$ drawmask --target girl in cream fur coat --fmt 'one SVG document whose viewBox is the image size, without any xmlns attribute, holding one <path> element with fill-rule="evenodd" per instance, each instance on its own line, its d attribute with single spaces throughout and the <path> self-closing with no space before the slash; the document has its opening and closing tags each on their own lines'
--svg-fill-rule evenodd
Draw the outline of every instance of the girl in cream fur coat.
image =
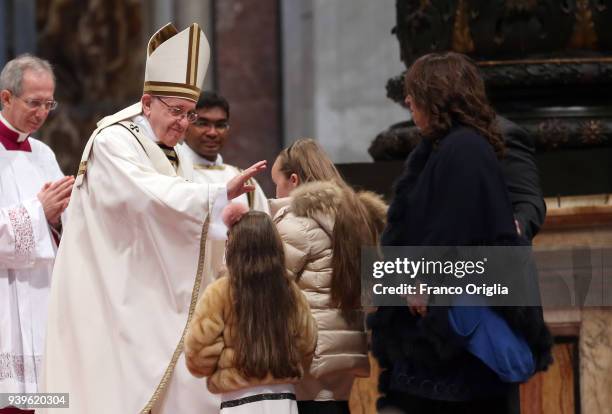
<svg viewBox="0 0 612 414">
<path fill-rule="evenodd" d="M 355 193 L 343 180 L 333 164 L 315 141 L 310 139 L 301 139 L 280 153 L 272 169 L 272 177 L 277 189 L 277 199 L 271 202 L 272 213 L 285 247 L 286 263 L 289 273 L 305 294 L 317 323 L 319 334 L 313 362 L 305 377 L 296 387 L 300 413 L 349 413 L 348 399 L 355 377 L 370 375 L 363 311 L 360 306 L 360 261 L 361 247 L 376 245 L 385 222 L 386 205 L 376 194 L 365 192 Z"/>
<path fill-rule="evenodd" d="M 268 215 L 260 212 L 235 211 L 245 207 L 230 204 L 224 212 L 224 219 L 229 228 L 226 254 L 227 274 L 208 286 L 199 301 L 185 338 L 185 352 L 187 367 L 194 376 L 208 376 L 207 386 L 211 392 L 222 394 L 221 413 L 278 414 L 285 413 L 298 414 L 293 384 L 301 379 L 311 360 L 316 342 L 316 326 L 304 296 L 286 274 L 283 246 L 277 231 Z"/>
</svg>

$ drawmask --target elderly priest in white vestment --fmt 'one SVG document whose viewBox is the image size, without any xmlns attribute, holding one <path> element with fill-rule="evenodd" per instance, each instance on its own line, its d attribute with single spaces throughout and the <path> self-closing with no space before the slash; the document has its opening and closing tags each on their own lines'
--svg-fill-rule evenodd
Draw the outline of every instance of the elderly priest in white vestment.
<svg viewBox="0 0 612 414">
<path fill-rule="evenodd" d="M 210 49 L 204 34 L 196 23 L 179 33 L 170 23 L 158 31 L 149 41 L 143 95 L 140 102 L 100 121 L 85 148 L 67 216 L 68 221 L 56 261 L 50 301 L 48 334 L 41 389 L 46 392 L 69 392 L 70 408 L 60 410 L 65 414 L 207 413 L 219 411 L 219 401 L 207 392 L 205 383 L 187 373 L 182 351 L 184 330 L 191 316 L 201 288 L 205 240 L 226 201 L 254 189 L 245 182 L 265 168 L 265 160 L 255 164 L 226 184 L 205 184 L 192 182 L 193 169 L 189 160 L 176 153 L 174 148 L 190 123 L 196 120 L 195 106 L 209 61 Z"/>
<path fill-rule="evenodd" d="M 0 100 L 2 107 L 0 114 L 0 393 L 37 392 L 37 375 L 41 368 L 47 312 L 47 303 L 51 280 L 51 274 L 61 227 L 61 215 L 68 203 L 74 177 L 63 177 L 54 154 L 48 146 L 29 136 L 43 125 L 48 115 L 58 104 L 54 99 L 55 81 L 49 62 L 30 55 L 23 55 L 7 63 L 0 74 Z M 0 413 L 4 404 L 0 401 Z"/>
</svg>

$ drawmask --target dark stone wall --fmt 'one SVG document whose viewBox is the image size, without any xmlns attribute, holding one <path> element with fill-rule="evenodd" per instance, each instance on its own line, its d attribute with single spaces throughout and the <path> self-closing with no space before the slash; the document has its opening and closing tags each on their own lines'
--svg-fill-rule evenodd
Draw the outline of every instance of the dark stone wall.
<svg viewBox="0 0 612 414">
<path fill-rule="evenodd" d="M 52 147 L 64 172 L 68 174 L 76 174 L 81 154 L 87 140 L 99 120 L 135 102 L 141 98 L 144 73 L 146 36 L 143 20 L 143 2 L 121 0 L 95 1 L 73 1 L 39 0 L 37 6 L 38 55 L 52 62 L 57 79 L 55 98 L 60 104 L 57 110 L 51 113 L 47 121 L 37 135 Z"/>
<path fill-rule="evenodd" d="M 547 196 L 612 192 L 612 178 L 606 160 L 612 147 L 612 105 L 609 98 L 612 94 L 612 35 L 609 27 L 612 22 L 612 5 L 605 1 L 593 0 L 396 0 L 397 21 L 393 30 L 399 41 L 401 58 L 407 68 L 419 56 L 432 52 L 454 51 L 469 55 L 479 67 L 487 85 L 488 96 L 497 111 L 525 128 L 534 137 L 544 189 Z M 418 132 L 410 125 L 402 123 L 383 131 L 372 144 L 369 152 L 375 160 L 404 159 L 418 141 Z M 389 80 L 387 87 L 387 96 L 401 105 L 404 99 L 403 73 Z"/>
<path fill-rule="evenodd" d="M 397 0 L 397 22 L 393 30 L 399 41 L 402 60 L 407 68 L 417 57 L 430 52 L 454 51 L 467 54 L 476 61 L 487 84 L 489 97 L 498 111 L 519 123 L 534 135 L 538 151 L 591 147 L 612 146 L 612 108 L 609 98 L 612 93 L 612 37 L 609 26 L 612 21 L 612 6 L 600 0 L 429 0 L 425 1 Z M 403 73 L 389 80 L 387 90 L 389 98 L 401 104 L 404 100 Z"/>
</svg>

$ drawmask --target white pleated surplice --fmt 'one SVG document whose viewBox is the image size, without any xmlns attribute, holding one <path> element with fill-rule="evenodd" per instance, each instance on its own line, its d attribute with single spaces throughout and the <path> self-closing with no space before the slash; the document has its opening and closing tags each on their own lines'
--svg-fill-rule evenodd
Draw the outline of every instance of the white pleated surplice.
<svg viewBox="0 0 612 414">
<path fill-rule="evenodd" d="M 60 179 L 63 175 L 50 148 L 38 140 L 29 138 L 32 152 L 20 151 L 7 151 L 0 143 L 0 392 L 36 392 L 38 375 L 43 351 L 46 322 L 48 297 L 56 245 L 37 195 L 44 184 Z"/>
</svg>

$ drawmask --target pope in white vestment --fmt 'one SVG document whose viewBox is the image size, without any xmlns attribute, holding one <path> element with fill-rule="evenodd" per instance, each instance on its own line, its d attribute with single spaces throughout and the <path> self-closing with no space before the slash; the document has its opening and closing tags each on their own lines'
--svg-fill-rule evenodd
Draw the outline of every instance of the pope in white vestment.
<svg viewBox="0 0 612 414">
<path fill-rule="evenodd" d="M 176 154 L 173 147 L 192 114 L 209 58 L 208 43 L 196 23 L 189 28 L 179 34 L 170 24 L 159 30 L 149 42 L 144 92 L 141 102 L 101 121 L 86 146 L 67 215 L 68 222 L 57 257 L 50 302 L 48 334 L 41 389 L 46 392 L 69 392 L 70 409 L 38 411 L 70 414 L 197 413 L 219 412 L 219 400 L 207 392 L 204 382 L 191 376 L 186 369 L 182 351 L 184 331 L 193 311 L 201 286 L 207 233 L 213 232 L 215 217 L 230 198 L 246 190 L 245 182 L 264 167 L 264 162 L 247 169 L 239 180 L 227 184 L 203 184 L 193 182 L 193 170 L 188 158 Z"/>
</svg>

